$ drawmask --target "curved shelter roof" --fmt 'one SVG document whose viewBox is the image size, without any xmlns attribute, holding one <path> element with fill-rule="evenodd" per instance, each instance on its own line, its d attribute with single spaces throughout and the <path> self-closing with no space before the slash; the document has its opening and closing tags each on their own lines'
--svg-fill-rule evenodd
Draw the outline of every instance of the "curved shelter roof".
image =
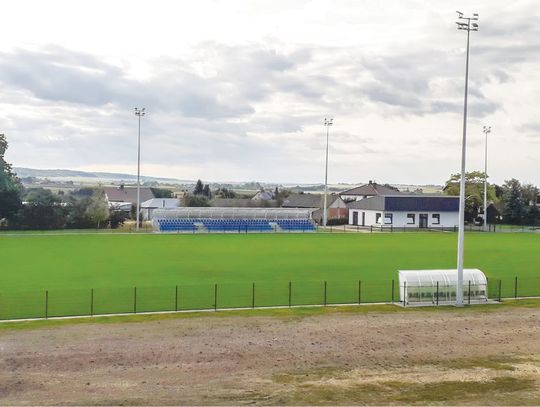
<svg viewBox="0 0 540 407">
<path fill-rule="evenodd" d="M 437 282 L 442 285 L 457 285 L 457 269 L 433 269 L 431 270 L 399 270 L 398 273 L 400 286 L 403 286 L 405 281 L 407 287 L 431 287 L 437 284 Z M 466 284 L 470 281 L 472 285 L 487 285 L 487 279 L 484 273 L 478 269 L 463 269 L 463 280 Z"/>
</svg>

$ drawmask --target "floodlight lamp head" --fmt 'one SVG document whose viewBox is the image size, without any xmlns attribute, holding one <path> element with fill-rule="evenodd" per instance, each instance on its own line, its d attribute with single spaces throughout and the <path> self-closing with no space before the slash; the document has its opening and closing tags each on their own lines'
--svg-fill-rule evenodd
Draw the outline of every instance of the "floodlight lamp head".
<svg viewBox="0 0 540 407">
<path fill-rule="evenodd" d="M 458 18 L 462 18 L 463 17 L 463 13 L 459 11 L 456 11 L 457 15 L 458 13 Z"/>
</svg>

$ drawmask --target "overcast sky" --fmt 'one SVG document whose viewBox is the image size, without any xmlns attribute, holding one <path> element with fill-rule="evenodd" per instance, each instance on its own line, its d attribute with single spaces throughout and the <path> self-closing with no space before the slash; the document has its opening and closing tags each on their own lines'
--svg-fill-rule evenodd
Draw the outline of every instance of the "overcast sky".
<svg viewBox="0 0 540 407">
<path fill-rule="evenodd" d="M 324 182 L 325 117 L 334 117 L 335 124 L 330 130 L 329 183 L 373 180 L 392 183 L 442 183 L 460 168 L 466 33 L 455 29 L 455 10 L 480 13 L 480 31 L 471 35 L 471 57 L 467 170 L 483 169 L 483 125 L 493 126 L 490 138 L 490 176 L 496 183 L 512 177 L 539 185 L 540 127 L 540 8 L 537 0 L 434 1 L 430 0 L 339 1 L 262 0 L 194 1 L 20 1 L 4 2 L 0 27 L 0 133 L 6 133 L 10 146 L 7 159 L 18 166 L 136 173 L 137 122 L 132 107 L 145 106 L 149 114 L 142 121 L 142 173 L 148 175 L 214 181 Z"/>
</svg>

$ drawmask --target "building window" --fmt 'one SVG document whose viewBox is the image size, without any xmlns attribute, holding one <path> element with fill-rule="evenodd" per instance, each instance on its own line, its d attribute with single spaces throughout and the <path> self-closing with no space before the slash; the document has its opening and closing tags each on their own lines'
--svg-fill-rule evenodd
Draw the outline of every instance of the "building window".
<svg viewBox="0 0 540 407">
<path fill-rule="evenodd" d="M 392 224 L 393 222 L 393 214 L 391 213 L 385 213 L 384 219 L 384 223 L 387 224 Z"/>
<path fill-rule="evenodd" d="M 433 214 L 432 217 L 432 224 L 440 224 L 440 214 Z"/>
<path fill-rule="evenodd" d="M 375 223 L 379 224 L 380 222 L 381 217 L 381 213 L 376 213 L 375 218 L 376 222 Z"/>
<path fill-rule="evenodd" d="M 415 224 L 415 214 L 407 214 L 407 224 Z"/>
</svg>

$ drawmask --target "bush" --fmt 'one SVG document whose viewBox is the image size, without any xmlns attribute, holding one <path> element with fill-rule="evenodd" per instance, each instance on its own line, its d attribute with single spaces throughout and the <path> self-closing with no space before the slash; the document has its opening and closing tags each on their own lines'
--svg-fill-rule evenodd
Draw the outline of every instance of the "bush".
<svg viewBox="0 0 540 407">
<path fill-rule="evenodd" d="M 328 219 L 327 222 L 327 226 L 331 226 L 344 225 L 348 224 L 348 218 L 335 218 L 331 219 Z"/>
</svg>

